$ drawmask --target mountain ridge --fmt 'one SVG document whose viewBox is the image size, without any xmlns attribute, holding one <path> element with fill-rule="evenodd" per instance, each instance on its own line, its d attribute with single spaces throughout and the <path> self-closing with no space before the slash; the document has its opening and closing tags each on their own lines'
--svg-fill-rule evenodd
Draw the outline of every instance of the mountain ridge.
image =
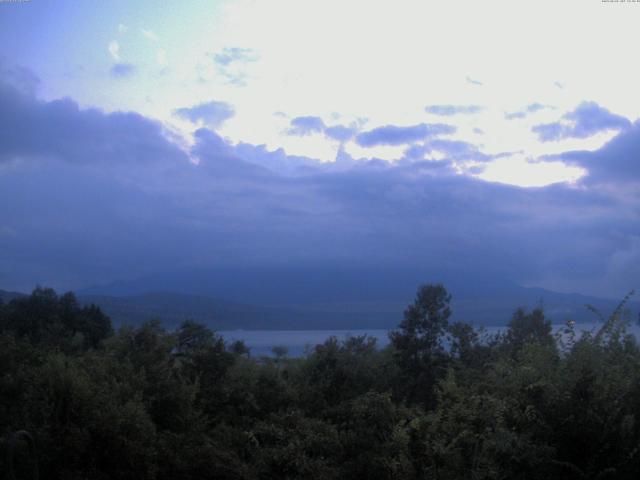
<svg viewBox="0 0 640 480">
<path fill-rule="evenodd" d="M 475 325 L 496 326 L 506 325 L 515 310 L 520 307 L 531 309 L 541 305 L 553 323 L 562 323 L 569 319 L 582 323 L 591 322 L 598 319 L 585 305 L 592 305 L 607 316 L 620 301 L 574 293 L 561 293 L 538 287 L 524 287 L 496 276 L 464 275 L 459 272 L 447 273 L 415 270 L 323 268 L 309 269 L 185 269 L 80 289 L 75 292 L 81 304 L 97 304 L 108 314 L 116 325 L 129 324 L 137 325 L 152 318 L 160 318 L 167 327 L 173 328 L 186 319 L 193 319 L 217 330 L 251 329 L 256 330 L 394 329 L 402 319 L 404 309 L 412 302 L 419 284 L 442 282 L 451 294 L 452 321 L 464 321 Z M 0 297 L 6 302 L 21 293 L 0 291 Z M 629 306 L 635 316 L 640 309 L 638 302 L 629 302 Z"/>
<path fill-rule="evenodd" d="M 505 325 L 518 307 L 533 308 L 541 304 L 549 317 L 557 324 L 571 319 L 581 323 L 595 321 L 595 316 L 584 305 L 591 304 L 607 316 L 621 301 L 574 293 L 561 293 L 538 287 L 524 287 L 495 275 L 458 271 L 431 271 L 420 269 L 365 269 L 332 267 L 292 268 L 185 269 L 163 272 L 136 279 L 87 288 L 78 293 L 82 295 L 96 294 L 128 297 L 153 292 L 167 292 L 217 300 L 226 306 L 221 311 L 235 314 L 243 320 L 235 323 L 232 317 L 223 317 L 225 326 L 244 328 L 258 326 L 265 329 L 395 328 L 402 319 L 403 310 L 413 301 L 417 286 L 427 283 L 442 283 L 452 295 L 452 320 L 490 326 Z M 639 310 L 637 302 L 630 302 L 634 311 Z"/>
</svg>

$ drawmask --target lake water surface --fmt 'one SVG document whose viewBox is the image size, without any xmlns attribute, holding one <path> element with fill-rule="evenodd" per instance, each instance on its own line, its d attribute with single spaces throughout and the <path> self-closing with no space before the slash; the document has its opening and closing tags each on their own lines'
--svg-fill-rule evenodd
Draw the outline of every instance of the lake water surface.
<svg viewBox="0 0 640 480">
<path fill-rule="evenodd" d="M 368 335 L 377 339 L 377 345 L 382 348 L 388 344 L 388 330 L 355 330 L 247 330 L 225 331 L 218 332 L 228 342 L 242 340 L 250 350 L 252 356 L 272 355 L 271 349 L 276 346 L 282 346 L 288 348 L 288 355 L 293 357 L 302 356 L 307 348 L 312 349 L 315 345 L 323 343 L 331 336 L 336 336 L 340 341 L 352 336 Z"/>
<path fill-rule="evenodd" d="M 264 356 L 273 356 L 272 348 L 277 346 L 287 347 L 289 357 L 296 357 L 304 355 L 306 350 L 311 350 L 316 345 L 324 342 L 333 335 L 342 341 L 350 336 L 357 336 L 366 335 L 377 339 L 377 344 L 380 349 L 389 344 L 388 334 L 389 330 L 379 329 L 363 330 L 353 329 L 351 330 L 246 330 L 224 331 L 217 332 L 228 342 L 242 340 L 250 349 L 251 355 L 255 357 Z M 597 323 L 575 324 L 575 331 L 579 334 L 586 331 L 595 332 L 603 324 Z M 627 329 L 637 337 L 640 338 L 640 327 L 634 323 Z M 485 331 L 491 334 L 507 328 L 503 327 L 486 327 Z M 553 326 L 554 332 L 566 327 L 562 324 Z"/>
</svg>

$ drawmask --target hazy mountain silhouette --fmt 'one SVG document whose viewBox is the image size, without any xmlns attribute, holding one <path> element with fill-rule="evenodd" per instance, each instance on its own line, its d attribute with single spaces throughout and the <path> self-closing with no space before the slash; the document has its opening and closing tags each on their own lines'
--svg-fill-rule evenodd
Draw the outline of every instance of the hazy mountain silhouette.
<svg viewBox="0 0 640 480">
<path fill-rule="evenodd" d="M 527 288 L 494 276 L 483 276 L 460 272 L 430 272 L 394 269 L 290 268 L 238 268 L 234 269 L 185 269 L 151 275 L 137 279 L 88 288 L 79 292 L 81 301 L 98 303 L 117 322 L 137 323 L 149 317 L 159 317 L 170 323 L 175 323 L 187 317 L 204 322 L 216 329 L 283 329 L 394 328 L 401 319 L 403 310 L 412 300 L 418 285 L 441 281 L 452 294 L 453 319 L 486 325 L 504 325 L 518 306 L 531 308 L 542 304 L 549 318 L 558 323 L 571 319 L 580 322 L 595 321 L 596 317 L 584 305 L 591 304 L 606 314 L 614 309 L 619 300 L 598 298 L 579 294 L 565 294 L 538 288 Z M 637 313 L 638 303 L 630 303 L 631 309 Z"/>
<path fill-rule="evenodd" d="M 24 296 L 25 294 L 20 292 L 16 292 L 10 291 L 0 290 L 0 300 L 5 303 L 7 303 L 16 298 L 18 298 Z"/>
</svg>

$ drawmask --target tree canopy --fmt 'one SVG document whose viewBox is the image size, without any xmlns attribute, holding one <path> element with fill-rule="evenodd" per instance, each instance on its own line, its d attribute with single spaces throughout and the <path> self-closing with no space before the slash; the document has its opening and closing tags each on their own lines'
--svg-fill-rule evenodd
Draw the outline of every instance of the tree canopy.
<svg viewBox="0 0 640 480">
<path fill-rule="evenodd" d="M 640 348 L 628 330 L 623 305 L 597 330 L 579 335 L 571 322 L 555 333 L 541 308 L 516 310 L 504 331 L 492 336 L 465 323 L 449 323 L 451 297 L 442 284 L 422 285 L 386 348 L 378 348 L 375 339 L 361 335 L 340 340 L 333 336 L 298 359 L 279 349 L 274 357 L 253 358 L 244 344 L 230 343 L 203 325 L 187 320 L 175 331 L 167 331 L 158 320 L 113 331 L 109 319 L 95 306 L 79 306 L 73 294 L 58 295 L 51 289 L 37 288 L 31 295 L 0 305 L 0 439 L 0 470 L 17 478 L 30 478 L 36 467 L 44 479 L 336 479 L 421 479 L 500 478 L 635 479 L 640 468 Z"/>
</svg>

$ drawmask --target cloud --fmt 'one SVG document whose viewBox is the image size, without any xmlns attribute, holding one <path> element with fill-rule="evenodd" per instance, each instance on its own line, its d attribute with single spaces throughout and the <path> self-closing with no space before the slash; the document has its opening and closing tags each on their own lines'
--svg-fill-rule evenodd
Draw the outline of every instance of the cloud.
<svg viewBox="0 0 640 480">
<path fill-rule="evenodd" d="M 354 123 L 350 126 L 338 125 L 327 126 L 321 118 L 317 116 L 299 116 L 290 120 L 290 127 L 284 132 L 289 135 L 305 136 L 317 133 L 323 133 L 327 138 L 344 143 L 352 138 L 358 130 Z M 287 116 L 282 112 L 277 112 L 273 114 L 285 118 Z"/>
<path fill-rule="evenodd" d="M 466 79 L 467 83 L 472 84 L 470 85 L 482 86 L 483 84 L 481 81 L 474 79 L 469 76 L 467 76 Z"/>
<path fill-rule="evenodd" d="M 427 138 L 439 135 L 445 135 L 454 133 L 457 129 L 453 126 L 444 124 L 422 124 L 404 127 L 392 125 L 388 125 L 380 127 L 361 133 L 356 136 L 356 142 L 363 147 L 371 147 L 379 145 L 402 145 L 424 140 Z"/>
<path fill-rule="evenodd" d="M 258 57 L 254 50 L 248 48 L 230 47 L 225 47 L 219 52 L 212 55 L 215 63 L 221 66 L 228 66 L 235 62 L 239 62 L 243 63 L 256 61 Z"/>
<path fill-rule="evenodd" d="M 248 162 L 238 156 L 234 147 L 216 133 L 204 128 L 196 130 L 194 137 L 196 142 L 191 151 L 191 155 L 197 157 L 200 161 L 199 168 L 209 175 L 215 176 L 217 182 L 224 180 L 230 182 L 237 180 L 245 183 L 258 182 L 264 182 L 275 176 L 269 169 L 254 163 Z"/>
<path fill-rule="evenodd" d="M 325 129 L 325 125 L 322 119 L 316 116 L 301 116 L 295 118 L 290 121 L 290 127 L 287 131 L 288 135 L 305 136 L 314 133 L 323 132 Z"/>
<path fill-rule="evenodd" d="M 325 135 L 330 138 L 341 142 L 345 142 L 351 139 L 356 134 L 357 129 L 353 127 L 349 127 L 342 125 L 336 125 L 334 126 L 326 127 L 324 131 Z"/>
<path fill-rule="evenodd" d="M 528 114 L 524 111 L 517 111 L 515 112 L 505 113 L 504 117 L 508 120 L 518 119 L 522 119 L 526 117 L 527 115 Z"/>
<path fill-rule="evenodd" d="M 584 168 L 588 171 L 588 175 L 582 181 L 587 184 L 608 184 L 621 186 L 635 183 L 640 189 L 640 121 L 628 128 L 613 138 L 601 148 L 595 151 L 576 151 L 566 152 L 560 155 L 545 157 L 549 161 L 561 160 L 566 163 Z"/>
<path fill-rule="evenodd" d="M 235 112 L 232 106 L 226 102 L 216 101 L 213 100 L 188 107 L 180 108 L 173 111 L 174 115 L 192 122 L 193 123 L 200 123 L 214 129 L 221 127 L 226 121 L 234 116 Z"/>
<path fill-rule="evenodd" d="M 627 283 L 629 278 L 640 279 L 640 236 L 628 236 L 626 245 L 621 245 L 619 249 L 611 255 L 608 265 L 606 277 L 609 282 L 622 292 L 630 290 L 631 286 Z"/>
<path fill-rule="evenodd" d="M 109 53 L 114 60 L 119 61 L 120 61 L 120 47 L 118 42 L 114 40 L 109 43 L 107 48 Z"/>
<path fill-rule="evenodd" d="M 539 140 L 544 142 L 561 140 L 567 138 L 586 138 L 602 131 L 611 130 L 621 130 L 629 127 L 631 123 L 628 119 L 622 116 L 614 114 L 594 102 L 584 102 L 577 106 L 575 110 L 564 115 L 559 122 L 536 125 L 531 130 L 538 135 Z"/>
<path fill-rule="evenodd" d="M 30 69 L 20 66 L 9 66 L 0 61 L 0 85 L 1 87 L 3 82 L 7 87 L 11 87 L 27 97 L 35 95 L 41 84 L 40 78 Z"/>
<path fill-rule="evenodd" d="M 443 116 L 450 116 L 460 114 L 473 114 L 481 112 L 484 109 L 480 106 L 476 105 L 432 105 L 425 107 L 425 112 L 433 114 Z"/>
<path fill-rule="evenodd" d="M 122 63 L 117 63 L 113 65 L 110 69 L 110 73 L 113 77 L 118 78 L 125 78 L 133 76 L 137 72 L 137 68 L 134 64 L 126 63 L 120 62 Z"/>
<path fill-rule="evenodd" d="M 0 237 L 13 237 L 17 235 L 17 232 L 13 229 L 11 227 L 0 225 Z"/>
<path fill-rule="evenodd" d="M 442 139 L 433 139 L 423 144 L 413 145 L 405 152 L 406 158 L 414 160 L 423 160 L 427 154 L 434 154 L 438 153 L 446 159 L 450 161 L 466 161 L 470 160 L 477 161 L 488 161 L 497 157 L 494 155 L 488 155 L 483 153 L 474 145 L 465 141 Z"/>
<path fill-rule="evenodd" d="M 526 109 L 525 109 L 527 113 L 533 113 L 544 109 L 549 107 L 546 106 L 536 102 L 531 104 L 527 105 Z"/>
<path fill-rule="evenodd" d="M 536 102 L 528 105 L 522 110 L 505 114 L 504 116 L 506 120 L 520 119 L 524 118 L 530 114 L 542 110 L 546 108 L 552 108 Z"/>
<path fill-rule="evenodd" d="M 46 102 L 38 100 L 33 96 L 24 94 L 0 80 L 0 163 L 15 160 L 23 161 L 50 158 L 86 165 L 98 164 L 106 168 L 117 163 L 132 165 L 144 162 L 153 162 L 159 165 L 165 162 L 187 162 L 187 156 L 175 145 L 169 141 L 162 125 L 135 113 L 118 112 L 107 114 L 95 109 L 82 110 L 73 100 L 65 99 Z"/>
<path fill-rule="evenodd" d="M 162 67 L 166 67 L 167 66 L 169 62 L 168 61 L 166 50 L 162 49 L 159 49 L 156 54 L 156 61 L 158 65 Z"/>
<path fill-rule="evenodd" d="M 142 28 L 140 31 L 143 36 L 149 40 L 153 42 L 157 42 L 159 39 L 157 35 L 151 30 Z"/>
<path fill-rule="evenodd" d="M 222 50 L 216 53 L 209 54 L 215 64 L 218 75 L 224 79 L 226 83 L 237 86 L 245 86 L 248 79 L 247 64 L 258 61 L 259 56 L 253 49 L 236 47 L 224 47 Z"/>
<path fill-rule="evenodd" d="M 239 142 L 233 149 L 236 156 L 243 159 L 247 162 L 262 166 L 276 173 L 287 176 L 303 176 L 323 172 L 328 166 L 315 159 L 307 157 L 291 155 L 287 154 L 283 148 L 280 148 L 269 151 L 265 145 L 255 145 L 243 142 Z"/>
<path fill-rule="evenodd" d="M 394 163 L 371 159 L 353 159 L 343 149 L 339 161 L 325 163 L 246 143 L 232 144 L 208 128 L 197 129 L 193 147 L 186 151 L 171 142 L 162 125 L 136 113 L 106 113 L 93 109 L 82 109 L 71 100 L 42 101 L 0 81 L 0 216 L 3 233 L 0 237 L 0 279 L 3 285 L 31 287 L 35 282 L 76 287 L 185 266 L 201 267 L 283 265 L 311 268 L 315 266 L 415 269 L 426 282 L 435 271 L 454 271 L 462 265 L 470 272 L 531 283 L 542 278 L 578 289 L 598 290 L 615 275 L 615 285 L 637 285 L 637 269 L 622 268 L 637 257 L 640 228 L 636 218 L 640 203 L 636 189 L 601 188 L 588 183 L 576 187 L 564 184 L 532 189 L 496 184 L 456 173 L 454 158 L 476 153 L 475 146 L 452 140 L 433 137 L 452 130 L 418 126 L 374 129 L 365 143 L 409 144 L 420 139 L 428 149 L 444 151 L 448 157 L 438 161 L 407 158 Z M 567 155 L 564 161 L 579 162 L 602 180 L 638 175 L 640 128 L 636 124 L 596 152 Z"/>
</svg>

